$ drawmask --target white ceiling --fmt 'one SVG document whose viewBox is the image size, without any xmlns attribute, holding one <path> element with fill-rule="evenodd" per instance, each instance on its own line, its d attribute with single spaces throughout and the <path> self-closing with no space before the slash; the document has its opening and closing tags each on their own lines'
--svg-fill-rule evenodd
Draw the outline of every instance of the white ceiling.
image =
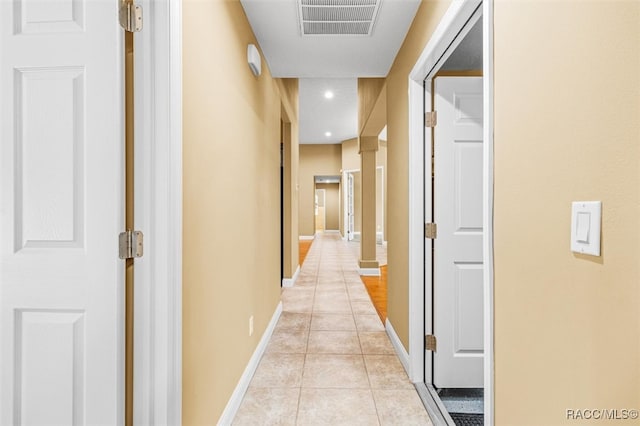
<svg viewBox="0 0 640 426">
<path fill-rule="evenodd" d="M 420 4 L 420 0 L 380 0 L 371 35 L 322 35 L 302 36 L 299 13 L 300 7 L 299 0 L 240 0 L 272 75 L 276 77 L 300 78 L 299 95 L 299 141 L 303 144 L 315 144 L 338 143 L 357 136 L 357 77 L 386 77 Z M 312 0 L 310 4 L 343 5 L 350 0 Z M 324 99 L 325 90 L 333 90 L 334 99 Z M 361 4 L 370 0 L 358 0 Z M 331 136 L 326 136 L 325 132 L 331 132 Z"/>
<path fill-rule="evenodd" d="M 298 14 L 299 6 L 297 0 L 240 0 L 257 39 L 273 77 L 313 78 L 385 77 L 389 70 L 420 4 L 420 0 L 382 0 L 377 13 L 377 20 L 370 36 L 349 35 L 345 36 L 328 35 L 316 36 L 302 36 Z"/>
<path fill-rule="evenodd" d="M 358 101 L 357 94 L 357 78 L 341 79 L 315 79 L 301 78 L 299 82 L 299 141 L 303 144 L 315 144 L 338 143 L 357 136 L 357 105 Z M 329 89 L 334 95 L 332 99 L 325 98 L 325 94 Z M 325 132 L 331 132 L 331 136 L 326 136 Z"/>
</svg>

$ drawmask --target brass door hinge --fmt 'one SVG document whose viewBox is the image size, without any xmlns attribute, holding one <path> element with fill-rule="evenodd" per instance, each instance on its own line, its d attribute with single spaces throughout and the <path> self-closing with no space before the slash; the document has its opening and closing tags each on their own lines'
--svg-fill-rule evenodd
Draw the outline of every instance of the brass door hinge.
<svg viewBox="0 0 640 426">
<path fill-rule="evenodd" d="M 425 127 L 430 128 L 435 127 L 437 124 L 437 113 L 436 111 L 432 111 L 430 112 L 426 112 L 425 115 Z"/>
<path fill-rule="evenodd" d="M 430 239 L 436 239 L 437 237 L 437 225 L 434 223 L 426 223 L 425 226 L 425 238 Z"/>
<path fill-rule="evenodd" d="M 425 350 L 429 351 L 436 352 L 437 348 L 437 341 L 435 336 L 433 335 L 426 335 L 425 338 Z"/>
<path fill-rule="evenodd" d="M 119 259 L 129 259 L 138 258 L 143 256 L 143 233 L 140 231 L 134 231 L 128 230 L 119 234 Z"/>
<path fill-rule="evenodd" d="M 138 32 L 142 30 L 143 20 L 142 14 L 142 10 L 141 6 L 136 5 L 132 3 L 125 2 L 120 6 L 119 13 L 119 21 L 121 26 L 125 31 L 130 32 Z"/>
</svg>

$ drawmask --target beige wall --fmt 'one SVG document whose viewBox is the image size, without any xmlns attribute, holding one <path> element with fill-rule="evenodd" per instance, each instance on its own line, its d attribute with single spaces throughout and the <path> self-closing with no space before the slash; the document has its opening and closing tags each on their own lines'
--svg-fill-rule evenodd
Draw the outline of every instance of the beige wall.
<svg viewBox="0 0 640 426">
<path fill-rule="evenodd" d="M 306 144 L 299 147 L 300 156 L 299 163 L 299 236 L 311 236 L 315 234 L 314 219 L 314 204 L 315 184 L 314 177 L 320 175 L 332 175 L 339 176 L 341 167 L 341 144 Z"/>
<path fill-rule="evenodd" d="M 408 333 L 409 329 L 408 308 L 409 297 L 408 290 L 408 159 L 408 76 L 438 23 L 449 6 L 450 1 L 425 1 L 420 6 L 412 25 L 388 75 L 386 88 L 387 98 L 387 126 L 388 142 L 387 159 L 389 172 L 387 180 L 389 208 L 387 218 L 388 242 L 388 317 L 404 346 L 408 349 Z"/>
<path fill-rule="evenodd" d="M 342 142 L 342 171 L 358 171 L 358 173 L 353 176 L 355 180 L 356 176 L 359 181 L 359 171 L 361 166 L 360 161 L 360 156 L 358 150 L 358 138 L 354 138 Z M 359 233 L 360 229 L 360 225 L 361 217 L 359 207 L 360 206 L 356 204 L 360 197 L 359 183 L 356 189 L 356 181 L 354 180 L 354 194 L 356 194 L 357 200 L 354 200 L 354 206 L 355 216 L 354 223 L 355 228 Z M 342 224 L 341 232 L 342 236 L 346 237 L 346 224 Z M 344 190 L 347 191 L 346 180 L 344 183 Z M 343 199 L 346 203 L 346 199 L 343 195 Z M 344 210 L 340 213 L 344 216 Z"/>
<path fill-rule="evenodd" d="M 640 288 L 640 54 L 640 1 L 578 2 L 513 2 L 495 2 L 495 372 L 497 425 L 550 425 L 579 423 L 566 420 L 566 408 L 638 408 L 640 404 L 639 292 Z M 571 201 L 602 200 L 602 257 L 574 255 L 569 246 Z M 618 424 L 622 422 L 598 420 L 597 424 Z"/>
<path fill-rule="evenodd" d="M 384 125 L 384 112 L 385 102 L 383 93 L 386 82 L 384 78 L 358 78 L 358 127 L 360 136 L 376 136 L 381 132 Z M 381 119 L 372 119 L 372 116 L 381 116 Z"/>
<path fill-rule="evenodd" d="M 495 399 L 497 425 L 552 425 L 577 423 L 566 420 L 566 408 L 637 408 L 640 404 L 640 163 L 640 2 L 635 1 L 581 2 L 578 8 L 574 2 L 499 1 L 495 3 Z M 407 229 L 408 159 L 407 76 L 450 2 L 423 2 L 387 79 L 388 147 L 389 185 L 389 273 L 388 315 L 403 343 L 408 344 Z M 577 200 L 603 200 L 602 257 L 596 258 L 571 254 L 569 249 L 570 203 Z"/>
<path fill-rule="evenodd" d="M 221 1 L 207 2 L 187 0 L 183 2 L 183 46 L 183 239 L 183 425 L 210 425 L 216 423 L 257 345 L 278 303 L 280 294 L 280 175 L 279 171 L 281 103 L 280 91 L 263 60 L 263 75 L 257 79 L 251 74 L 246 61 L 247 43 L 256 43 L 239 1 Z M 250 338 L 248 333 L 250 316 L 254 316 L 255 332 Z"/>
<path fill-rule="evenodd" d="M 344 141 L 341 145 L 342 147 L 342 170 L 359 170 L 361 166 L 360 162 L 360 158 L 358 148 L 358 138 L 355 138 Z"/>
<path fill-rule="evenodd" d="M 281 92 L 282 105 L 281 112 L 282 123 L 283 163 L 284 167 L 283 186 L 284 204 L 283 208 L 284 226 L 283 235 L 284 245 L 283 274 L 285 278 L 292 278 L 299 266 L 298 205 L 298 171 L 299 167 L 298 114 L 298 79 L 281 79 L 276 81 Z"/>
<path fill-rule="evenodd" d="M 325 230 L 339 230 L 339 213 L 340 203 L 339 199 L 340 191 L 339 189 L 340 185 L 336 183 L 332 184 L 316 184 L 316 189 L 321 189 L 325 190 Z"/>
</svg>

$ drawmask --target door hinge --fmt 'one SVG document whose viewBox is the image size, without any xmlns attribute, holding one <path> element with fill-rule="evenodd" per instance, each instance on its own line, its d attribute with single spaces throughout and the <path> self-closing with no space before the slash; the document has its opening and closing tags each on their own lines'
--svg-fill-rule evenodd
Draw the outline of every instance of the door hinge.
<svg viewBox="0 0 640 426">
<path fill-rule="evenodd" d="M 426 223 L 425 226 L 425 238 L 430 239 L 436 239 L 437 237 L 437 225 L 434 223 Z"/>
<path fill-rule="evenodd" d="M 143 21 L 142 10 L 141 6 L 126 2 L 120 6 L 119 13 L 119 21 L 121 26 L 125 31 L 130 32 L 138 32 L 142 30 Z"/>
<path fill-rule="evenodd" d="M 436 352 L 437 348 L 437 344 L 436 337 L 433 335 L 426 335 L 425 338 L 425 350 L 429 351 Z"/>
<path fill-rule="evenodd" d="M 128 230 L 119 234 L 119 259 L 129 259 L 138 258 L 143 256 L 143 233 L 140 231 L 134 231 Z"/>
<path fill-rule="evenodd" d="M 437 113 L 436 111 L 432 111 L 430 112 L 426 112 L 425 115 L 425 127 L 431 128 L 436 126 L 437 124 Z"/>
</svg>

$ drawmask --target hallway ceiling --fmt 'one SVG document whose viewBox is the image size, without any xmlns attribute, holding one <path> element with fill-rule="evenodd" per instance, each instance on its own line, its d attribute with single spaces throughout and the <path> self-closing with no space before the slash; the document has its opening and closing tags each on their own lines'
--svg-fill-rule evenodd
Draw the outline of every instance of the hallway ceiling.
<svg viewBox="0 0 640 426">
<path fill-rule="evenodd" d="M 299 97 L 300 118 L 299 125 L 299 140 L 301 144 L 335 144 L 358 136 L 357 127 L 357 77 L 386 77 L 420 4 L 420 0 L 240 0 L 273 77 L 300 78 Z M 330 89 L 335 96 L 331 99 L 326 99 L 323 94 Z M 325 33 L 343 33 L 338 35 Z"/>
<path fill-rule="evenodd" d="M 421 0 L 240 0 L 271 72 L 274 77 L 313 78 L 385 77 L 388 72 L 412 22 Z M 302 35 L 305 25 L 301 24 L 302 19 L 324 20 L 323 31 L 357 32 L 357 29 L 344 28 L 350 24 L 345 19 L 362 21 L 372 18 L 363 13 L 321 13 L 327 6 L 338 10 L 372 10 L 374 20 L 370 35 Z M 315 15 L 308 12 L 301 14 L 302 9 L 316 11 Z M 331 23 L 325 19 L 334 19 Z M 372 4 L 377 6 L 374 11 Z M 346 7 L 350 4 L 356 6 Z"/>
<path fill-rule="evenodd" d="M 299 143 L 304 144 L 327 144 L 340 143 L 345 140 L 357 137 L 357 122 L 358 118 L 357 107 L 358 102 L 357 93 L 357 78 L 341 79 L 310 79 L 304 78 L 299 80 Z M 332 98 L 328 99 L 324 96 L 328 91 L 332 94 Z M 326 132 L 330 132 L 332 134 L 327 137 Z"/>
</svg>

